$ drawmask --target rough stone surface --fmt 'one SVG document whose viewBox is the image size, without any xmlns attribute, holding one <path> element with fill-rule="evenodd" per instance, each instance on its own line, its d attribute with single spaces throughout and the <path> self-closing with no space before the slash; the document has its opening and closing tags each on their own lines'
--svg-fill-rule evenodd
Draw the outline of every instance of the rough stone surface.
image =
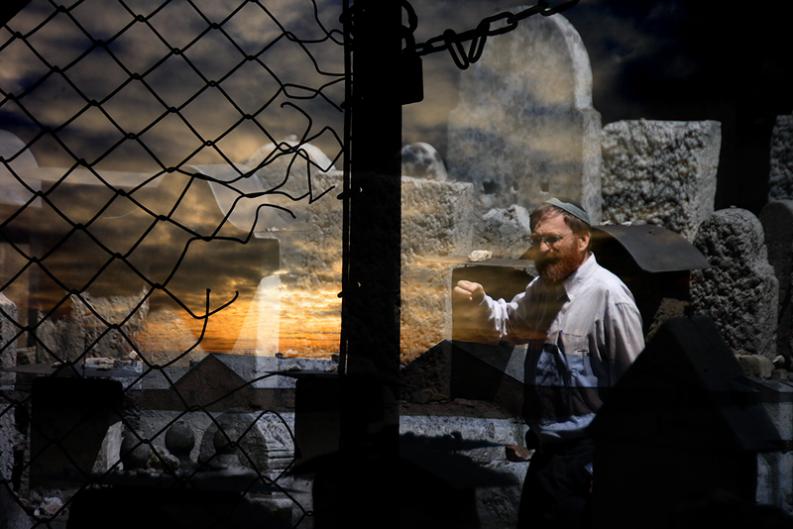
<svg viewBox="0 0 793 529">
<path fill-rule="evenodd" d="M 529 238 L 531 234 L 529 211 L 521 206 L 513 205 L 507 208 L 493 208 L 482 216 L 476 227 L 476 234 L 473 245 L 475 248 L 489 250 L 494 258 L 518 258 L 529 248 Z"/>
<path fill-rule="evenodd" d="M 213 438 L 217 429 L 216 422 L 220 422 L 232 438 L 242 438 L 241 445 L 250 458 L 239 452 L 241 464 L 251 467 L 255 466 L 265 474 L 269 467 L 280 470 L 286 451 L 295 449 L 286 429 L 294 430 L 294 414 L 285 412 L 279 414 L 283 422 L 275 414 L 239 413 L 227 412 L 223 413 L 193 412 L 186 414 L 174 411 L 165 411 L 149 410 L 141 412 L 140 431 L 138 432 L 141 437 L 152 440 L 154 449 L 160 454 L 167 453 L 165 446 L 165 436 L 166 426 L 178 418 L 186 423 L 193 431 L 197 440 L 190 453 L 190 459 L 195 462 L 207 459 L 214 451 Z M 256 421 L 252 428 L 245 430 Z"/>
<path fill-rule="evenodd" d="M 471 184 L 456 182 L 438 182 L 404 176 L 402 180 L 402 262 L 418 256 L 464 256 L 470 252 L 473 228 L 471 213 L 473 206 L 473 193 Z"/>
<path fill-rule="evenodd" d="M 14 338 L 19 331 L 18 327 L 13 323 L 18 323 L 18 311 L 16 305 L 0 291 L 0 368 L 9 369 L 17 366 L 17 344 Z M 14 378 L 12 373 L 0 372 L 0 386 L 12 383 Z"/>
<path fill-rule="evenodd" d="M 438 439 L 445 438 L 451 442 L 456 439 L 463 443 L 483 441 L 493 445 L 459 450 L 454 453 L 462 455 L 484 468 L 511 477 L 511 484 L 493 487 L 479 488 L 475 490 L 476 506 L 480 527 L 493 529 L 516 526 L 517 512 L 522 484 L 527 467 L 526 463 L 506 461 L 504 445 L 511 444 L 523 444 L 527 426 L 521 421 L 509 419 L 492 419 L 446 416 L 401 416 L 400 421 L 400 434 L 414 434 Z"/>
<path fill-rule="evenodd" d="M 769 194 L 769 199 L 793 199 L 793 115 L 777 116 L 775 125 L 772 132 L 770 151 Z"/>
<path fill-rule="evenodd" d="M 779 284 L 779 307 L 777 339 L 777 352 L 788 358 L 793 357 L 793 304 L 791 286 L 791 279 L 793 272 L 793 200 L 770 201 L 761 211 L 760 218 L 764 229 L 769 261 L 773 267 Z"/>
<path fill-rule="evenodd" d="M 683 122 L 638 120 L 610 123 L 603 128 L 602 150 L 603 164 L 602 182 L 603 202 L 603 220 L 613 223 L 649 223 L 663 226 L 692 240 L 699 224 L 713 212 L 721 134 L 720 123 L 713 121 Z"/>
<path fill-rule="evenodd" d="M 789 514 L 793 514 L 793 451 L 783 450 L 758 455 L 758 472 L 756 498 L 758 503 L 773 505 L 779 507 Z M 780 435 L 781 439 L 790 443 L 793 439 L 793 384 L 776 381 L 762 380 L 757 382 L 765 386 L 765 391 L 772 393 L 772 397 L 762 404 Z"/>
<path fill-rule="evenodd" d="M 412 360 L 445 339 L 451 338 L 451 258 L 464 256 L 471 252 L 473 195 L 471 184 L 455 182 L 439 182 L 407 177 L 402 177 L 402 257 L 401 296 L 401 357 L 403 361 Z"/>
<path fill-rule="evenodd" d="M 762 226 L 759 220 L 749 211 L 737 208 L 718 210 L 702 223 L 694 240 L 694 245 L 705 255 L 710 265 L 708 269 L 692 271 L 691 292 L 693 312 L 708 316 L 714 320 L 727 344 L 737 353 L 761 354 L 771 359 L 775 357 L 778 296 L 778 283 L 768 262 Z"/>
<path fill-rule="evenodd" d="M 149 303 L 144 301 L 138 306 L 144 293 L 137 296 L 118 296 L 98 297 L 85 292 L 79 296 L 71 295 L 68 305 L 71 309 L 66 317 L 56 319 L 50 317 L 41 322 L 37 330 L 37 356 L 47 362 L 53 362 L 59 359 L 64 361 L 97 356 L 118 359 L 128 359 L 130 354 L 135 350 L 135 340 L 147 322 Z M 174 334 L 170 332 L 163 342 L 174 346 Z M 121 330 L 124 334 L 114 329 L 108 330 L 108 325 L 123 323 Z M 194 336 L 188 346 L 195 342 Z M 132 341 L 127 340 L 124 335 Z"/>
<path fill-rule="evenodd" d="M 754 355 L 738 354 L 736 358 L 744 373 L 749 376 L 766 379 L 771 378 L 774 370 L 774 366 L 770 359 L 763 356 Z"/>
<path fill-rule="evenodd" d="M 92 470 L 94 473 L 103 473 L 113 469 L 117 469 L 121 467 L 119 463 L 122 443 L 123 426 L 120 421 L 110 426 L 103 440 Z"/>
<path fill-rule="evenodd" d="M 421 142 L 404 145 L 401 150 L 401 155 L 402 175 L 408 176 L 425 178 L 433 180 L 443 181 L 447 181 L 447 172 L 441 156 L 432 145 Z"/>
<path fill-rule="evenodd" d="M 474 183 L 477 194 L 484 198 L 482 204 L 503 208 L 515 204 L 531 209 L 551 196 L 563 196 L 580 202 L 595 222 L 599 222 L 601 212 L 600 153 L 600 114 L 592 108 L 592 76 L 588 55 L 579 34 L 565 18 L 558 14 L 548 17 L 531 17 L 521 22 L 515 30 L 488 41 L 481 58 L 466 71 L 465 82 L 461 84 L 459 105 L 449 114 L 447 166 L 451 178 Z"/>
<path fill-rule="evenodd" d="M 200 442 L 198 461 L 209 461 L 215 451 L 213 441 L 220 424 L 232 442 L 240 442 L 237 454 L 242 465 L 253 469 L 271 478 L 287 467 L 294 454 L 294 445 L 290 436 L 289 429 L 273 414 L 237 413 L 224 413 L 216 418 L 217 424 L 213 422 L 208 425 Z"/>
<path fill-rule="evenodd" d="M 17 433 L 15 419 L 15 415 L 12 410 L 7 410 L 8 406 L 12 406 L 11 402 L 4 398 L 0 402 L 0 480 L 10 480 L 14 462 L 14 448 L 17 441 Z M 11 368 L 16 367 L 16 345 L 13 339 L 17 332 L 16 328 L 9 319 L 15 320 L 17 316 L 17 306 L 7 298 L 4 294 L 0 292 L 0 345 L 0 368 Z M 1 494 L 0 499 L 0 510 L 11 509 L 6 505 L 13 500 L 9 494 Z M 1 381 L 4 385 L 14 382 L 3 372 Z M 4 515 L 0 515 L 1 521 Z"/>
</svg>

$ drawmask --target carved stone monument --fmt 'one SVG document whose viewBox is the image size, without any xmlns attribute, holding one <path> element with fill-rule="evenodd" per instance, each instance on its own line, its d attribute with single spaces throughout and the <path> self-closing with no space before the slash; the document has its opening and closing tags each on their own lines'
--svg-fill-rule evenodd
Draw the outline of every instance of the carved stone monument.
<svg viewBox="0 0 793 529">
<path fill-rule="evenodd" d="M 693 244 L 706 256 L 711 267 L 692 272 L 691 291 L 692 304 L 695 312 L 709 317 L 714 320 L 722 336 L 734 352 L 760 354 L 773 359 L 776 351 L 777 308 L 778 304 L 778 282 L 768 261 L 762 225 L 751 212 L 736 207 L 717 211 L 701 224 Z"/>
<path fill-rule="evenodd" d="M 592 75 L 588 55 L 578 32 L 565 18 L 558 14 L 548 17 L 531 17 L 521 22 L 515 30 L 488 40 L 480 60 L 467 71 L 461 83 L 458 106 L 449 114 L 447 166 L 450 178 L 473 183 L 484 207 L 506 207 L 515 204 L 531 209 L 551 196 L 564 196 L 580 202 L 596 223 L 600 221 L 601 205 L 600 160 L 600 115 L 592 106 Z"/>
</svg>

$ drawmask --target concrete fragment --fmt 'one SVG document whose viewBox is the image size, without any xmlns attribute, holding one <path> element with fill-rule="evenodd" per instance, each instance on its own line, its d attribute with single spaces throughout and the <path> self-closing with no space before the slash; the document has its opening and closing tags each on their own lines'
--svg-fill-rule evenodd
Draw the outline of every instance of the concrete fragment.
<svg viewBox="0 0 793 529">
<path fill-rule="evenodd" d="M 770 149 L 769 200 L 793 199 L 793 115 L 777 116 L 772 132 Z"/>
<path fill-rule="evenodd" d="M 418 142 L 403 146 L 401 150 L 402 166 L 402 175 L 415 177 L 426 178 L 432 180 L 443 181 L 447 181 L 447 171 L 439 153 L 433 146 L 427 143 Z"/>
<path fill-rule="evenodd" d="M 779 295 L 777 343 L 777 352 L 787 358 L 791 358 L 793 354 L 793 301 L 791 297 L 791 274 L 793 274 L 793 200 L 775 200 L 768 203 L 761 212 L 760 217 L 764 230 L 769 262 L 773 267 L 779 286 Z"/>
<path fill-rule="evenodd" d="M 717 211 L 701 224 L 693 244 L 704 254 L 710 265 L 708 269 L 692 271 L 691 289 L 692 307 L 695 312 L 712 318 L 726 342 L 734 351 L 763 355 L 770 359 L 774 358 L 776 350 L 776 323 L 778 300 L 778 284 L 768 260 L 761 222 L 751 212 L 736 207 Z"/>
<path fill-rule="evenodd" d="M 684 122 L 639 120 L 610 123 L 603 128 L 602 152 L 603 160 L 603 220 L 614 223 L 633 223 L 642 222 L 663 226 L 692 240 L 699 224 L 713 212 L 721 134 L 720 123 L 712 121 Z"/>
<path fill-rule="evenodd" d="M 601 211 L 600 155 L 600 115 L 592 106 L 592 76 L 588 55 L 578 32 L 562 15 L 531 17 L 522 21 L 515 30 L 488 41 L 481 58 L 467 71 L 459 93 L 459 105 L 449 114 L 447 166 L 451 178 L 474 183 L 476 192 L 489 207 L 503 208 L 516 204 L 531 209 L 551 196 L 564 196 L 582 203 L 595 223 L 599 222 Z"/>
</svg>

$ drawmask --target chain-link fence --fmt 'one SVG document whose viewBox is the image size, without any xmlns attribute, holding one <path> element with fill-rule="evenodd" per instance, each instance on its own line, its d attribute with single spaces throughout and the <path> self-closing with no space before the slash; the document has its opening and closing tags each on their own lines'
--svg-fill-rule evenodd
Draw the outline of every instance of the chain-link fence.
<svg viewBox="0 0 793 529">
<path fill-rule="evenodd" d="M 289 403 L 276 403 L 279 391 L 292 387 L 272 373 L 285 365 L 281 358 L 234 354 L 278 352 L 277 309 L 268 304 L 280 289 L 277 231 L 288 231 L 294 218 L 335 186 L 330 176 L 343 158 L 344 36 L 338 28 L 341 6 L 333 2 L 198 1 L 192 0 L 86 2 L 31 1 L 10 6 L 0 34 L 0 124 L 0 204 L 3 379 L 2 511 L 8 527 L 62 527 L 71 516 L 70 526 L 115 525 L 124 520 L 148 521 L 133 498 L 149 502 L 145 510 L 173 517 L 177 526 L 248 526 L 242 512 L 285 526 L 299 525 L 310 511 L 294 494 L 287 475 L 294 462 L 293 416 Z M 177 492 L 189 489 L 195 493 L 188 502 Z"/>
<path fill-rule="evenodd" d="M 341 4 L 330 0 L 293 1 L 119 0 L 110 2 L 36 0 L 9 3 L 0 32 L 0 353 L 3 368 L 0 419 L 0 527 L 137 526 L 148 523 L 195 527 L 310 526 L 312 507 L 306 484 L 292 473 L 296 461 L 294 383 L 282 373 L 290 369 L 337 370 L 334 361 L 284 358 L 282 350 L 323 354 L 339 349 L 341 253 L 350 251 L 338 199 L 350 197 L 350 115 L 350 47 L 346 51 Z M 531 14 L 550 15 L 577 2 L 539 5 L 485 19 L 475 29 L 457 34 L 452 29 L 417 46 L 413 37 L 418 18 L 406 1 L 407 24 L 402 30 L 406 103 L 421 98 L 421 55 L 447 49 L 460 69 L 478 60 L 487 37 L 508 31 Z M 347 12 L 348 33 L 355 6 Z"/>
</svg>

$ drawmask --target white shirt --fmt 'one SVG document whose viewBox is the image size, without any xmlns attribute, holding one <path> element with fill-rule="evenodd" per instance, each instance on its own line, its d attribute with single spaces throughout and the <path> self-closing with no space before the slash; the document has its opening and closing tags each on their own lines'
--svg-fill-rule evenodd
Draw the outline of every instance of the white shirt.
<svg viewBox="0 0 793 529">
<path fill-rule="evenodd" d="M 644 348 L 641 317 L 631 292 L 617 276 L 597 264 L 594 255 L 590 255 L 579 268 L 559 285 L 553 285 L 539 277 L 531 281 L 524 291 L 509 301 L 485 297 L 483 304 L 488 310 L 488 321 L 501 340 L 516 343 L 529 343 L 526 384 L 542 390 L 543 398 L 531 404 L 542 409 L 533 411 L 538 417 L 534 424 L 547 431 L 579 431 L 587 425 L 601 404 L 598 388 L 611 387 Z M 554 400 L 567 399 L 564 406 Z M 571 395 L 560 396 L 563 391 Z"/>
</svg>

